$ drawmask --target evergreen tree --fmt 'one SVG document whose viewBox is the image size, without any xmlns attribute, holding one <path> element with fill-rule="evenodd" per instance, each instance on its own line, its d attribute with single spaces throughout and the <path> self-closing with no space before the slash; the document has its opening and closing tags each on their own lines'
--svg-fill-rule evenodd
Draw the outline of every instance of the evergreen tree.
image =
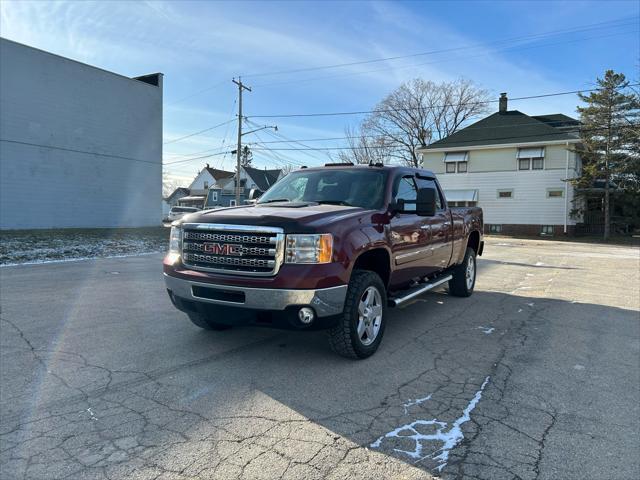
<svg viewBox="0 0 640 480">
<path fill-rule="evenodd" d="M 249 148 L 249 147 L 245 145 L 242 149 L 241 154 L 241 166 L 244 167 L 251 167 L 252 164 L 253 154 Z"/>
<path fill-rule="evenodd" d="M 613 183 L 624 191 L 623 201 L 629 206 L 629 202 L 637 203 L 640 190 L 640 99 L 638 94 L 629 88 L 629 83 L 623 74 L 607 70 L 603 78 L 597 78 L 598 89 L 586 95 L 579 94 L 580 99 L 587 105 L 578 107 L 582 124 L 581 129 L 582 149 L 580 153 L 583 165 L 582 174 L 575 182 L 578 187 L 591 188 L 597 183 L 603 183 L 604 207 L 604 240 L 610 237 L 611 212 L 610 207 L 610 192 Z"/>
</svg>

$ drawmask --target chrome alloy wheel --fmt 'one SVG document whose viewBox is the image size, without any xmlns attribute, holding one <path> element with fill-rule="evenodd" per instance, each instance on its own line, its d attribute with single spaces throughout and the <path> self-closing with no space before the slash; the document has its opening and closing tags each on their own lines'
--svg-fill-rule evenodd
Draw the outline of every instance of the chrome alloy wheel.
<svg viewBox="0 0 640 480">
<path fill-rule="evenodd" d="M 358 305 L 358 318 L 357 333 L 361 343 L 365 346 L 371 345 L 374 342 L 378 335 L 382 321 L 382 298 L 380 293 L 377 288 L 373 286 L 369 286 L 362 295 Z"/>
<path fill-rule="evenodd" d="M 469 255 L 465 271 L 465 276 L 466 286 L 469 291 L 473 288 L 475 281 L 475 259 L 473 255 Z"/>
</svg>

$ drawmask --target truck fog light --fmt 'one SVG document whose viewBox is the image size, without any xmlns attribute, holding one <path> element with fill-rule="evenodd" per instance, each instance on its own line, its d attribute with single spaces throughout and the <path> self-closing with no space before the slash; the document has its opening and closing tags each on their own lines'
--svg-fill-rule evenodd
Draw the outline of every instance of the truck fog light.
<svg viewBox="0 0 640 480">
<path fill-rule="evenodd" d="M 314 320 L 315 316 L 314 310 L 308 307 L 304 307 L 299 310 L 298 315 L 298 316 L 300 320 L 303 324 L 309 324 Z"/>
</svg>

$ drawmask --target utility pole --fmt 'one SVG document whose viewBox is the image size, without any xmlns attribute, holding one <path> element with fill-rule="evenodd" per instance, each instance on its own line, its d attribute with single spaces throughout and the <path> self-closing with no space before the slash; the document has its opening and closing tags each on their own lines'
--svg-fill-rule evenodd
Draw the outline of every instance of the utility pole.
<svg viewBox="0 0 640 480">
<path fill-rule="evenodd" d="M 237 149 L 236 153 L 237 157 L 236 186 L 235 197 L 236 205 L 240 206 L 240 180 L 241 162 L 242 148 L 241 144 L 242 140 L 242 122 L 243 118 L 242 113 L 242 96 L 243 90 L 251 91 L 251 89 L 243 84 L 239 76 L 238 80 L 234 79 L 232 80 L 238 87 L 238 122 L 237 145 Z"/>
</svg>

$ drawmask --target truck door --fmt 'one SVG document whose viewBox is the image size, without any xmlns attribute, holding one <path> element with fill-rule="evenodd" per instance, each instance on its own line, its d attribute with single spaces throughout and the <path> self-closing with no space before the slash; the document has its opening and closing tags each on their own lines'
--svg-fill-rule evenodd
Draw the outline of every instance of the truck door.
<svg viewBox="0 0 640 480">
<path fill-rule="evenodd" d="M 413 175 L 400 176 L 394 181 L 393 194 L 393 201 L 403 200 L 405 204 L 405 213 L 394 213 L 389 225 L 389 237 L 397 279 L 400 283 L 425 275 L 424 267 L 427 262 L 426 258 L 433 253 L 427 246 L 429 230 L 423 227 L 422 218 L 417 216 L 415 212 L 417 193 L 417 186 Z"/>
<path fill-rule="evenodd" d="M 448 267 L 450 262 L 453 246 L 453 231 L 451 213 L 449 209 L 445 208 L 445 204 L 443 196 L 435 181 L 431 178 L 418 176 L 416 179 L 418 188 L 431 188 L 436 190 L 436 212 L 434 216 L 430 217 L 421 217 L 424 227 L 422 228 L 428 228 L 428 236 L 427 245 L 431 252 L 429 256 L 425 258 L 425 266 L 430 273 L 442 270 Z"/>
</svg>

